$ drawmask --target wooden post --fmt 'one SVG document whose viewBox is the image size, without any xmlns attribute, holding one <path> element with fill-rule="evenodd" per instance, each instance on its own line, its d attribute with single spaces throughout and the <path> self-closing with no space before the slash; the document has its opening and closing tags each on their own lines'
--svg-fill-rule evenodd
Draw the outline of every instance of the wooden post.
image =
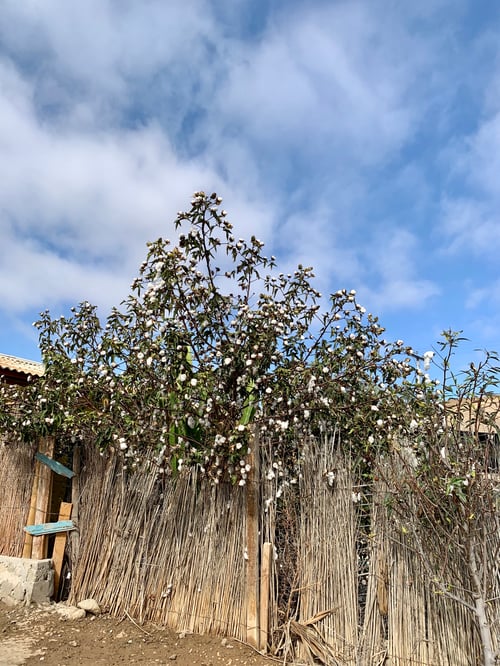
<svg viewBox="0 0 500 666">
<path fill-rule="evenodd" d="M 46 465 L 40 465 L 38 472 L 38 481 L 36 507 L 34 520 L 34 524 L 38 524 L 46 522 L 50 505 L 52 480 L 52 472 Z M 34 540 L 32 546 L 32 559 L 43 559 L 47 557 L 48 537 L 43 536 Z M 52 458 L 54 452 L 55 442 L 53 437 L 46 437 L 41 439 L 39 447 L 40 452 Z"/>
<path fill-rule="evenodd" d="M 262 549 L 262 559 L 260 585 L 260 644 L 259 648 L 261 652 L 267 653 L 269 628 L 269 601 L 270 591 L 271 569 L 271 560 L 273 548 L 271 542 L 264 542 Z"/>
<path fill-rule="evenodd" d="M 258 650 L 260 642 L 259 631 L 259 458 L 259 443 L 258 432 L 254 429 L 254 435 L 251 441 L 251 452 L 248 456 L 248 462 L 251 468 L 248 474 L 246 486 L 246 511 L 247 573 L 246 577 L 247 589 L 247 642 Z"/>
<path fill-rule="evenodd" d="M 38 488 L 38 484 L 41 464 L 37 459 L 35 462 L 35 470 L 33 480 L 32 491 L 29 510 L 27 520 L 28 525 L 34 524 L 37 500 Z M 25 533 L 22 557 L 28 559 L 32 557 L 32 549 L 33 537 L 30 533 Z"/>
<path fill-rule="evenodd" d="M 52 555 L 54 571 L 54 598 L 57 601 L 64 555 L 65 548 L 67 537 L 67 532 L 61 532 L 56 535 L 54 543 L 53 555 Z M 71 519 L 72 507 L 72 503 L 61 502 L 58 521 L 67 520 Z"/>
</svg>

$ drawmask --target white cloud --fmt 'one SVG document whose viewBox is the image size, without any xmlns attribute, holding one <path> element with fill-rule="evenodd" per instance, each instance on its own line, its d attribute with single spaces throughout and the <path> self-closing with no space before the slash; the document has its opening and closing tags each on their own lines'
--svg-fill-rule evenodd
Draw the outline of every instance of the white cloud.
<svg viewBox="0 0 500 666">
<path fill-rule="evenodd" d="M 469 198 L 458 197 L 453 199 L 449 198 L 443 201 L 442 210 L 442 231 L 446 238 L 445 252 L 457 253 L 461 251 L 472 252 L 479 255 L 488 256 L 497 253 L 500 248 L 500 214 L 497 207 L 486 200 L 474 197 Z"/>
<path fill-rule="evenodd" d="M 365 258 L 366 272 L 368 276 L 364 278 L 364 283 L 359 292 L 373 312 L 387 312 L 411 308 L 423 310 L 429 303 L 431 299 L 439 295 L 440 290 L 437 284 L 432 280 L 421 278 L 418 273 L 418 262 L 423 250 L 415 234 L 405 229 L 386 229 L 384 234 L 375 238 L 372 243 L 367 245 L 370 249 Z"/>
<path fill-rule="evenodd" d="M 0 300 L 3 308 L 13 311 L 87 299 L 107 307 L 123 298 L 145 254 L 145 242 L 161 236 L 174 237 L 173 219 L 177 210 L 188 207 L 193 189 L 210 188 L 226 193 L 234 213 L 241 216 L 238 227 L 251 228 L 253 233 L 261 232 L 269 217 L 262 205 L 251 200 L 243 190 L 227 187 L 209 166 L 179 158 L 175 153 L 166 135 L 156 123 L 134 130 L 118 128 L 91 132 L 61 129 L 38 118 L 34 107 L 32 86 L 13 67 L 3 63 L 0 67 L 0 85 L 9 93 L 0 99 L 0 140 L 3 156 L 0 166 L 0 227 L 2 232 L 0 282 Z"/>
<path fill-rule="evenodd" d="M 100 0 L 69 4 L 61 0 L 6 0 L 2 8 L 0 83 L 4 93 L 0 99 L 0 221 L 2 237 L 0 252 L 0 299 L 12 311 L 87 298 L 107 305 L 121 300 L 144 254 L 144 242 L 160 235 L 171 236 L 174 212 L 187 206 L 193 189 L 216 189 L 224 196 L 226 207 L 242 235 L 255 234 L 266 242 L 268 254 L 280 248 L 280 262 L 313 264 L 326 292 L 343 286 L 364 289 L 372 310 L 420 307 L 437 294 L 437 286 L 420 273 L 418 259 L 423 251 L 416 237 L 396 229 L 388 239 L 377 237 L 376 228 L 387 212 L 370 215 L 377 187 L 386 187 L 389 200 L 393 182 L 379 184 L 383 169 L 400 158 L 402 149 L 414 139 L 436 99 L 449 99 L 435 36 L 414 26 L 431 25 L 447 1 L 427 0 L 416 9 L 366 1 L 286 3 L 263 19 L 256 34 L 239 39 L 230 25 L 218 22 L 209 0 L 187 0 L 183 2 Z M 407 191 L 422 179 L 424 171 L 407 167 Z M 395 204 L 390 229 L 401 212 Z"/>
<path fill-rule="evenodd" d="M 312 150 L 314 154 L 335 150 L 343 150 L 343 158 L 349 160 L 355 158 L 362 164 L 369 164 L 384 158 L 389 151 L 398 149 L 420 119 L 420 110 L 416 104 L 416 84 L 422 72 L 425 56 L 418 41 L 388 11 L 383 24 L 373 5 L 357 2 L 303 7 L 282 15 L 277 23 L 271 23 L 258 43 L 237 45 L 231 54 L 233 60 L 218 101 L 218 110 L 231 118 L 231 127 L 244 128 L 246 136 L 258 142 L 259 150 L 265 150 L 265 144 L 290 146 L 306 153 Z M 231 134 L 227 131 L 223 140 L 231 140 Z M 426 101 L 421 99 L 419 106 L 425 108 Z"/>
</svg>

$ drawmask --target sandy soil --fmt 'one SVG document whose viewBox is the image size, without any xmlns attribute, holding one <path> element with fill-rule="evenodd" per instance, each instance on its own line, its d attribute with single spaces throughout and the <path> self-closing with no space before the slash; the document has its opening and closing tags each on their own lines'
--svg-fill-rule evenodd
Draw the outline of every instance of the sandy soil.
<svg viewBox="0 0 500 666">
<path fill-rule="evenodd" d="M 276 663 L 234 640 L 203 636 L 181 635 L 150 625 L 139 627 L 127 618 L 120 620 L 104 615 L 73 621 L 64 620 L 56 611 L 54 605 L 28 608 L 20 607 L 10 608 L 0 604 L 0 666 L 40 665 L 55 666 L 98 665 L 115 666 L 127 664 L 169 664 L 179 666 L 216 666 L 220 665 L 235 666 L 269 666 Z"/>
</svg>

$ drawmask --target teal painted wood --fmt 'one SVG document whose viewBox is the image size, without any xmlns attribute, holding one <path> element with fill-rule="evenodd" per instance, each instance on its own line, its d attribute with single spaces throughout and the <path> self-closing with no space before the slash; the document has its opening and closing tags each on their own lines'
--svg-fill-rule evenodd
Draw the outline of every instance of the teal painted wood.
<svg viewBox="0 0 500 666">
<path fill-rule="evenodd" d="M 72 478 L 75 474 L 74 472 L 60 463 L 48 457 L 41 453 L 37 452 L 36 455 L 36 459 L 40 461 L 43 464 L 49 467 L 53 471 L 58 474 L 68 478 Z"/>
<path fill-rule="evenodd" d="M 24 529 L 25 531 L 33 536 L 40 536 L 74 530 L 75 526 L 72 520 L 63 520 L 58 522 L 33 525 L 25 526 Z"/>
</svg>

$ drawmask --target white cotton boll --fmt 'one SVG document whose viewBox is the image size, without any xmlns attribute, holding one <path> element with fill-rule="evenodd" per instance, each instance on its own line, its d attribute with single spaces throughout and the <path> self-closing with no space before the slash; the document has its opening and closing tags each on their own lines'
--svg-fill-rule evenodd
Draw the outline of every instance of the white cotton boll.
<svg viewBox="0 0 500 666">
<path fill-rule="evenodd" d="M 423 356 L 424 360 L 424 369 L 425 371 L 429 370 L 432 359 L 434 355 L 434 351 L 426 351 Z"/>
<path fill-rule="evenodd" d="M 329 486 L 332 487 L 334 483 L 335 479 L 335 474 L 333 471 L 329 471 L 326 476 Z"/>
<path fill-rule="evenodd" d="M 440 450 L 440 455 L 443 461 L 446 461 L 447 455 L 446 448 L 444 445 Z"/>
<path fill-rule="evenodd" d="M 238 485 L 242 487 L 246 485 L 246 483 L 245 479 L 240 479 L 239 483 Z"/>
<path fill-rule="evenodd" d="M 228 357 L 227 356 L 224 360 L 224 365 L 226 365 L 226 366 L 232 363 L 232 359 Z"/>
<path fill-rule="evenodd" d="M 191 386 L 195 387 L 196 386 L 198 382 L 196 378 L 192 378 L 190 381 Z"/>
</svg>

